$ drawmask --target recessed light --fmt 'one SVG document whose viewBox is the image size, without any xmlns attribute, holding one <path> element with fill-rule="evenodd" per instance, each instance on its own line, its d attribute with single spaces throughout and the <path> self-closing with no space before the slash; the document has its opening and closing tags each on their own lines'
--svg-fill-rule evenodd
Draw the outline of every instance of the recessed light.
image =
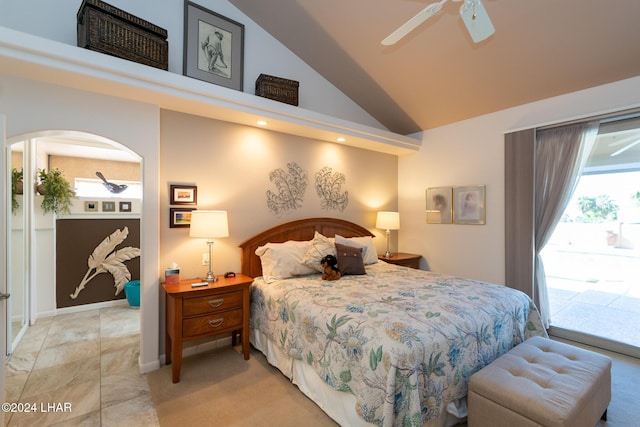
<svg viewBox="0 0 640 427">
<path fill-rule="evenodd" d="M 260 126 L 266 126 L 267 124 L 267 122 L 263 120 L 260 120 L 256 123 Z"/>
<path fill-rule="evenodd" d="M 338 139 L 337 137 L 337 142 L 345 142 L 345 138 L 343 137 L 339 137 Z"/>
</svg>

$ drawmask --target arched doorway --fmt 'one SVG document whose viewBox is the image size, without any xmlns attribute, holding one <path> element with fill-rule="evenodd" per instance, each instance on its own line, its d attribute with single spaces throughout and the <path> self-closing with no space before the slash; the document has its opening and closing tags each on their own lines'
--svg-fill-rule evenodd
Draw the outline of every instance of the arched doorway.
<svg viewBox="0 0 640 427">
<path fill-rule="evenodd" d="M 34 323 L 39 316 L 55 315 L 58 308 L 55 288 L 51 285 L 55 272 L 54 257 L 50 256 L 55 250 L 55 232 L 53 215 L 42 215 L 39 211 L 39 201 L 33 191 L 26 190 L 20 195 L 14 195 L 15 189 L 12 180 L 20 171 L 24 184 L 37 181 L 38 170 L 65 169 L 72 186 L 76 188 L 81 180 L 92 195 L 92 180 L 97 190 L 102 182 L 95 175 L 95 168 L 107 169 L 112 172 L 126 169 L 129 183 L 137 183 L 137 190 L 123 195 L 124 202 L 111 204 L 114 208 L 109 214 L 116 215 L 124 208 L 123 215 L 136 216 L 141 222 L 142 176 L 142 157 L 118 142 L 91 133 L 66 131 L 42 131 L 11 137 L 5 144 L 7 180 L 12 196 L 11 206 L 7 206 L 7 283 L 12 296 L 7 307 L 7 353 L 12 353 L 29 325 Z M 85 212 L 82 197 L 74 200 L 74 207 L 70 215 L 82 216 L 93 212 Z M 111 178 L 117 178 L 118 173 L 110 173 Z M 27 190 L 33 187 L 29 184 L 23 186 Z M 130 185 L 132 191 L 135 185 Z"/>
</svg>

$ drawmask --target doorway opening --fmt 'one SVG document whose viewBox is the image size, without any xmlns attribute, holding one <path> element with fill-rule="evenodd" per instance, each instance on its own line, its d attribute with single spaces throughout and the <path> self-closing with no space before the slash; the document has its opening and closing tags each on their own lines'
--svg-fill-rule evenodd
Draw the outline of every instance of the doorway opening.
<svg viewBox="0 0 640 427">
<path fill-rule="evenodd" d="M 551 334 L 638 357 L 640 353 L 640 291 L 638 280 L 640 276 L 640 118 L 602 122 L 596 143 L 573 196 L 560 222 L 542 253 L 550 302 Z"/>
<path fill-rule="evenodd" d="M 7 208 L 7 283 L 12 295 L 7 306 L 7 356 L 14 352 L 29 326 L 34 324 L 38 317 L 54 316 L 59 311 L 56 302 L 55 236 L 56 232 L 56 218 L 53 214 L 43 215 L 38 197 L 34 189 L 39 170 L 62 170 L 73 188 L 77 177 L 95 176 L 95 162 L 100 162 L 101 167 L 110 166 L 115 170 L 129 164 L 134 166 L 123 168 L 133 170 L 134 179 L 141 183 L 141 158 L 125 147 L 113 141 L 91 134 L 67 131 L 48 131 L 15 137 L 6 142 L 7 173 L 12 175 L 19 172 L 23 182 L 21 194 L 17 194 L 10 179 L 6 180 L 11 187 L 12 198 L 17 201 Z M 60 215 L 57 219 L 83 215 L 82 199 L 75 199 L 71 214 Z M 140 206 L 140 190 L 135 197 L 139 202 L 127 206 Z M 111 215 L 117 215 L 119 209 L 115 208 Z M 129 216 L 137 214 L 131 211 Z M 76 309 L 81 312 L 82 307 Z"/>
</svg>

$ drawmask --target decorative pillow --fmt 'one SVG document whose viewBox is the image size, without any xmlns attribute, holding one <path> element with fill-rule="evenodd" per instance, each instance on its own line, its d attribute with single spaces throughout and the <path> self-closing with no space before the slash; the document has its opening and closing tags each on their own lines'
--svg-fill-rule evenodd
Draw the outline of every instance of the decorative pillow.
<svg viewBox="0 0 640 427">
<path fill-rule="evenodd" d="M 356 237 L 348 238 L 339 235 L 335 235 L 335 242 L 344 245 L 359 247 L 363 249 L 362 255 L 365 265 L 376 263 L 378 260 L 377 252 L 371 236 Z"/>
<path fill-rule="evenodd" d="M 336 256 L 336 251 L 334 243 L 330 241 L 330 239 L 316 231 L 313 239 L 309 243 L 309 247 L 302 260 L 303 264 L 319 272 L 323 272 L 323 268 L 320 263 L 321 259 L 325 256 L 330 254 L 331 255 Z"/>
<path fill-rule="evenodd" d="M 267 283 L 300 275 L 306 275 L 316 273 L 316 271 L 302 263 L 302 260 L 309 247 L 309 241 L 289 241 L 282 243 L 268 243 L 257 248 L 255 252 L 260 258 L 262 267 L 263 277 Z"/>
<path fill-rule="evenodd" d="M 362 248 L 357 248 L 352 246 L 335 243 L 338 263 L 338 267 L 342 275 L 362 275 L 366 274 L 362 254 Z"/>
</svg>

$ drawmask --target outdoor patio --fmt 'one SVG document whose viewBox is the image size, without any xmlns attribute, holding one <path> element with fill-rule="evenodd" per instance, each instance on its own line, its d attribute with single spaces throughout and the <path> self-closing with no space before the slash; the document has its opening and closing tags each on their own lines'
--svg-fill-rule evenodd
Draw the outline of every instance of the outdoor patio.
<svg viewBox="0 0 640 427">
<path fill-rule="evenodd" d="M 606 246 L 598 248 L 582 248 L 571 245 L 553 245 L 543 254 L 551 307 L 551 324 L 556 327 L 573 330 L 619 342 L 640 348 L 640 270 L 640 253 L 637 249 Z"/>
</svg>

